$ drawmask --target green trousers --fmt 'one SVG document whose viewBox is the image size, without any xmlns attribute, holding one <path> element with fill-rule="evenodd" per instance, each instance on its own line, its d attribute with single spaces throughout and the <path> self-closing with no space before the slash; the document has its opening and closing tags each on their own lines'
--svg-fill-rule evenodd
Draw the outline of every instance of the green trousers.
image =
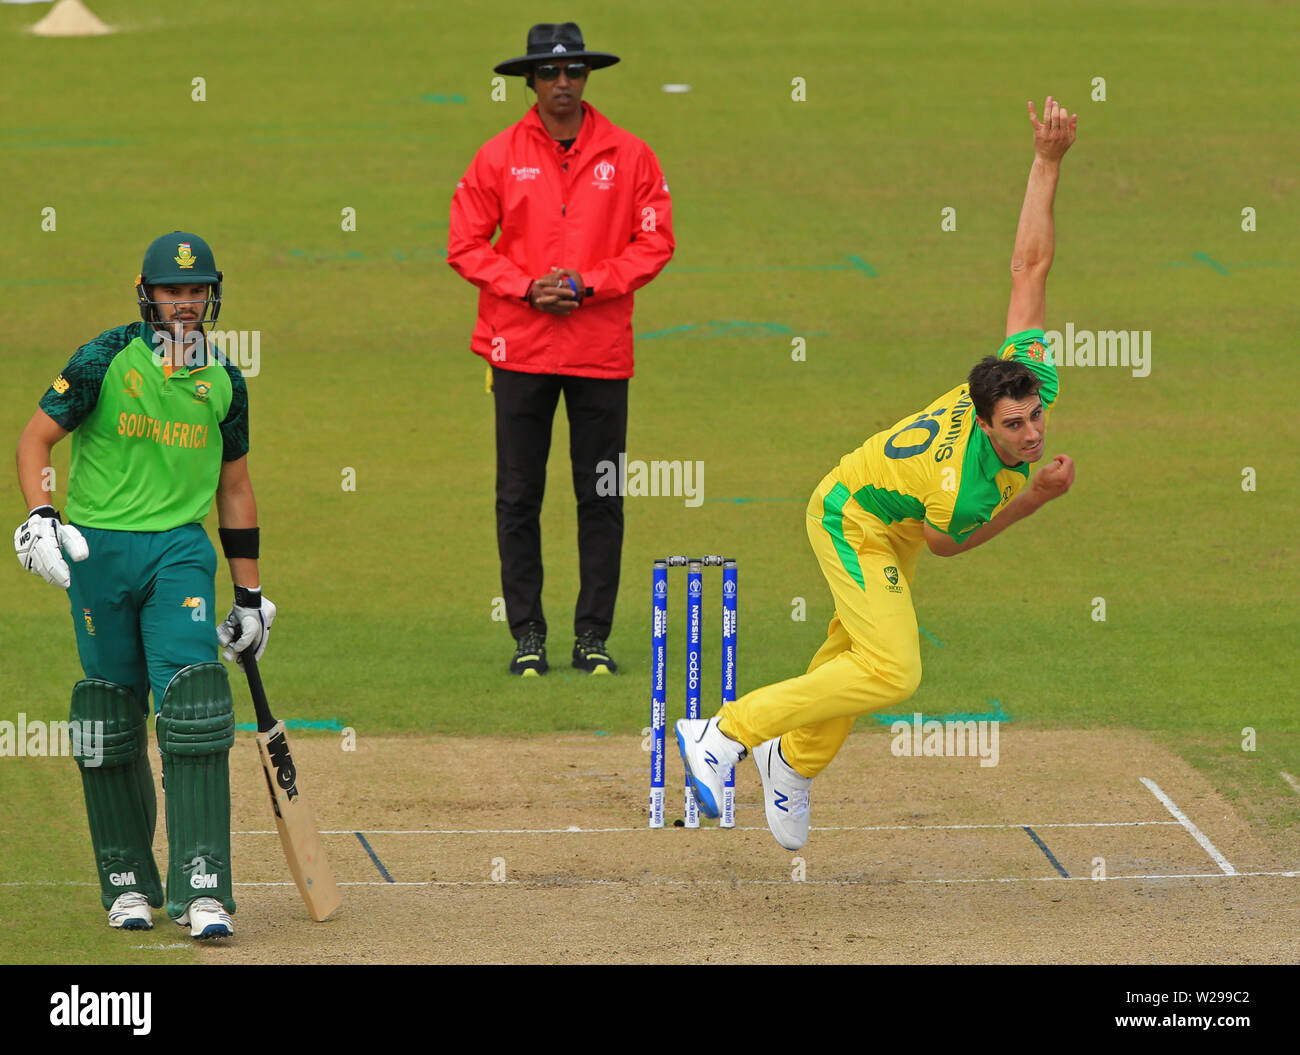
<svg viewBox="0 0 1300 1055">
<path fill-rule="evenodd" d="M 72 580 L 68 592 L 81 664 L 86 676 L 134 689 L 142 701 L 152 688 L 155 711 L 160 706 L 167 685 L 180 668 L 218 659 L 216 628 L 222 617 L 215 610 L 216 553 L 201 524 L 189 524 L 168 531 L 145 533 L 78 527 L 89 545 L 89 557 L 83 562 L 68 562 Z"/>
</svg>

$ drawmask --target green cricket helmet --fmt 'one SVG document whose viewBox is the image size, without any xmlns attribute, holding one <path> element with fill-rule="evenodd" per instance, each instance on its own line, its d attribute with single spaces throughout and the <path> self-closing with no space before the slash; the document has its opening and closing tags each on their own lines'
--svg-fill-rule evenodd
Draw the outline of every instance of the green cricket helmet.
<svg viewBox="0 0 1300 1055">
<path fill-rule="evenodd" d="M 223 273 L 216 268 L 213 252 L 205 240 L 193 233 L 175 231 L 154 240 L 146 249 L 140 273 L 135 282 L 141 318 L 152 325 L 161 325 L 157 302 L 152 299 L 152 288 L 160 285 L 205 284 L 209 285 L 209 294 L 198 322 L 202 325 L 216 322 L 221 308 Z"/>
</svg>

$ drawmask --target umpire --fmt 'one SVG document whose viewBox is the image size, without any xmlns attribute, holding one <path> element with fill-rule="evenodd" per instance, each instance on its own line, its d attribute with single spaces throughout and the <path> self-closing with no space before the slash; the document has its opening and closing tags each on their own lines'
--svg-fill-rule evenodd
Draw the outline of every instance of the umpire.
<svg viewBox="0 0 1300 1055">
<path fill-rule="evenodd" d="M 616 55 L 587 50 L 577 24 L 536 24 L 528 31 L 526 55 L 496 65 L 496 73 L 525 77 L 538 100 L 525 116 L 480 147 L 451 201 L 448 262 L 456 272 L 479 288 L 478 314 L 470 349 L 487 360 L 495 406 L 497 458 L 496 519 L 507 620 L 517 645 L 509 672 L 533 677 L 547 671 L 540 519 L 553 419 L 562 392 L 569 422 L 573 484 L 577 500 L 580 588 L 575 610 L 573 666 L 591 673 L 613 673 L 617 667 L 606 649 L 618 589 L 623 533 L 622 496 L 597 493 L 598 467 L 603 460 L 615 464 L 626 449 L 628 380 L 633 374 L 632 295 L 665 267 L 674 249 L 668 186 L 655 155 L 644 142 L 615 125 L 582 98 L 591 71 L 618 63 Z"/>
</svg>

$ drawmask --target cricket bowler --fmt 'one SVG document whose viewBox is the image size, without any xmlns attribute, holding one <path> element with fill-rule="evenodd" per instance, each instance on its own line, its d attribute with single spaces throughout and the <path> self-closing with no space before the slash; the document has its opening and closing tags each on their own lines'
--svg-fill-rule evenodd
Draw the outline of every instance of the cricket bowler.
<svg viewBox="0 0 1300 1055">
<path fill-rule="evenodd" d="M 832 761 L 859 715 L 902 703 L 912 697 L 922 678 L 918 631 L 910 587 L 923 547 L 944 558 L 974 550 L 1069 490 L 1074 478 L 1073 460 L 1060 453 L 1030 478 L 1030 465 L 1043 458 L 1047 416 L 1058 394 L 1057 370 L 1044 336 L 1046 280 L 1054 254 L 1053 202 L 1062 159 L 1076 138 L 1077 118 L 1048 96 L 1042 122 L 1029 102 L 1035 153 L 1019 221 L 1011 265 L 1012 286 L 1005 338 L 998 354 L 976 364 L 966 381 L 875 436 L 841 460 L 814 491 L 807 509 L 808 537 L 836 604 L 827 637 L 803 675 L 759 689 L 722 708 L 713 718 L 676 722 L 678 744 L 702 813 L 716 818 L 726 773 L 751 751 L 760 772 L 768 825 L 780 846 L 793 852 L 805 844 L 810 826 L 810 790 L 813 779 Z"/>
<path fill-rule="evenodd" d="M 111 928 L 150 930 L 153 907 L 161 907 L 196 940 L 233 935 L 228 754 L 234 740 L 233 700 L 217 643 L 231 660 L 251 648 L 260 659 L 276 607 L 261 596 L 256 502 L 247 467 L 249 412 L 244 376 L 211 342 L 204 327 L 217 322 L 224 282 L 209 245 L 195 234 L 177 231 L 154 240 L 146 249 L 135 292 L 142 321 L 109 329 L 77 349 L 38 404 L 16 447 L 18 476 L 28 515 L 13 537 L 21 566 L 67 592 L 84 677 L 71 691 L 71 727 L 99 730 L 75 743 L 103 904 Z M 146 740 L 151 692 L 163 774 L 169 855 L 165 896 L 152 849 L 157 810 Z M 215 551 L 202 525 L 216 497 L 221 540 L 235 586 L 235 602 L 225 622 L 215 626 Z M 44 490 L 53 445 L 72 434 L 65 525 Z"/>
</svg>

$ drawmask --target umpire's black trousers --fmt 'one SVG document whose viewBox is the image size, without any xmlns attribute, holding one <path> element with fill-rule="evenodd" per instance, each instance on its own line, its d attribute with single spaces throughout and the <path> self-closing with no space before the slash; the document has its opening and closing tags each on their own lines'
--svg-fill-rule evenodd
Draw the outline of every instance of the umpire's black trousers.
<svg viewBox="0 0 1300 1055">
<path fill-rule="evenodd" d="M 620 454 L 626 450 L 628 381 L 518 372 L 493 367 L 497 457 L 496 510 L 498 540 L 506 614 L 512 634 L 518 639 L 533 621 L 546 633 L 541 597 L 543 582 L 540 519 L 555 410 L 562 391 L 569 423 L 573 485 L 577 503 L 580 586 L 574 617 L 575 636 L 594 631 L 603 640 L 610 634 L 619 581 L 624 522 L 620 486 L 602 488 L 614 494 L 597 494 L 601 462 L 612 464 L 615 483 Z"/>
</svg>

